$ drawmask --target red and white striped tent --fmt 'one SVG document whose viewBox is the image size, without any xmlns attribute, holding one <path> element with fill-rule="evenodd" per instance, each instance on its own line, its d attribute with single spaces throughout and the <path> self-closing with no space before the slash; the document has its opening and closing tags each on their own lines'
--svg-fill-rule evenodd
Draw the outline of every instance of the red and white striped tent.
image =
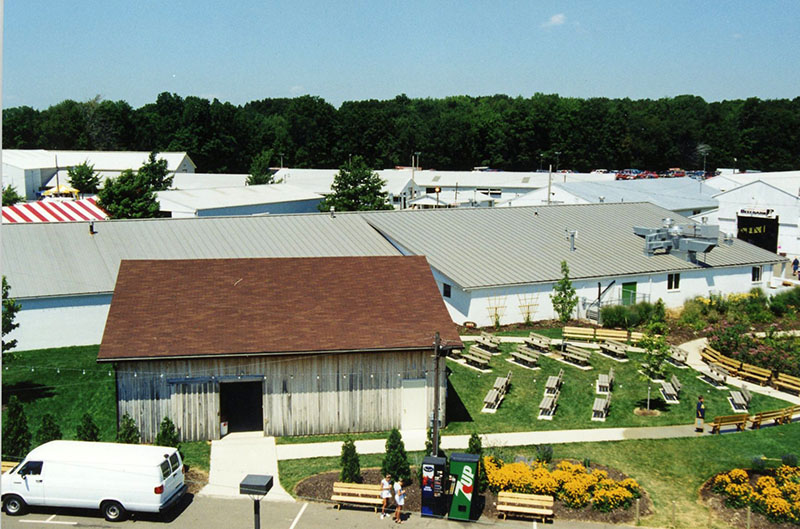
<svg viewBox="0 0 800 529">
<path fill-rule="evenodd" d="M 108 214 L 97 206 L 95 197 L 78 200 L 45 200 L 2 207 L 2 222 L 7 223 L 40 222 L 58 222 L 108 220 Z"/>
</svg>

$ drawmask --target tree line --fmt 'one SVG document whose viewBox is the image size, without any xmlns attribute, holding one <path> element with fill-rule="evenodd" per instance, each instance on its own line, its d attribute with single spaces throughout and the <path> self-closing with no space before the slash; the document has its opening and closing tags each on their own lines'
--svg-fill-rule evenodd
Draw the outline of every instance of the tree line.
<svg viewBox="0 0 800 529">
<path fill-rule="evenodd" d="M 402 94 L 390 100 L 347 101 L 337 109 L 320 97 L 270 98 L 239 105 L 191 96 L 184 97 L 164 92 L 153 102 L 134 109 L 127 102 L 96 99 L 85 102 L 66 100 L 41 111 L 25 106 L 3 110 L 4 148 L 25 149 L 187 151 L 201 172 L 249 173 L 254 163 L 305 168 L 331 168 L 343 166 L 353 156 L 361 156 L 370 167 L 385 168 L 411 164 L 412 153 L 420 153 L 422 167 L 446 170 L 467 170 L 477 166 L 516 171 L 532 171 L 551 164 L 583 172 L 598 168 L 619 169 L 631 167 L 654 170 L 676 167 L 695 169 L 723 167 L 769 171 L 797 169 L 800 158 L 800 98 L 768 100 L 754 98 L 716 102 L 689 95 L 653 100 L 591 98 L 585 99 L 536 94 L 527 98 L 502 95 L 412 99 Z"/>
</svg>

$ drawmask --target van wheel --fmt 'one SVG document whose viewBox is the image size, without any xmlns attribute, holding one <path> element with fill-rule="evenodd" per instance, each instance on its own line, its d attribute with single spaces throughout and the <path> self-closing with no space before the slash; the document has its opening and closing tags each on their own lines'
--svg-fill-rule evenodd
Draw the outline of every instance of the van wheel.
<svg viewBox="0 0 800 529">
<path fill-rule="evenodd" d="M 106 501 L 101 505 L 101 509 L 104 516 L 106 520 L 112 522 L 121 521 L 125 519 L 127 513 L 123 506 L 119 502 L 115 501 Z"/>
<path fill-rule="evenodd" d="M 3 507 L 8 515 L 14 516 L 26 514 L 25 513 L 27 510 L 27 505 L 23 499 L 20 496 L 12 494 L 7 496 L 3 500 Z"/>
</svg>

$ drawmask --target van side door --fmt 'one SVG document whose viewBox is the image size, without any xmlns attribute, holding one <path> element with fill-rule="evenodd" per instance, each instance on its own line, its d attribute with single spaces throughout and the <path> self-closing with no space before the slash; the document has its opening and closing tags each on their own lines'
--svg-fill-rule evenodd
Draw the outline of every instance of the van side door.
<svg viewBox="0 0 800 529">
<path fill-rule="evenodd" d="M 42 461 L 28 461 L 19 469 L 18 469 L 12 480 L 12 485 L 15 491 L 30 505 L 44 505 L 44 479 L 43 477 L 44 465 Z"/>
</svg>

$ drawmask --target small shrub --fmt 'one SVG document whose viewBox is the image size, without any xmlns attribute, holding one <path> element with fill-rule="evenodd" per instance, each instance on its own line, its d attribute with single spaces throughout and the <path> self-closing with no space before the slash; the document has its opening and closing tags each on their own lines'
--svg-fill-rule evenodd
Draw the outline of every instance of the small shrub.
<svg viewBox="0 0 800 529">
<path fill-rule="evenodd" d="M 62 438 L 62 433 L 53 415 L 48 413 L 42 416 L 40 428 L 36 431 L 36 440 L 37 444 L 43 444 L 54 440 L 58 440 Z"/>
<path fill-rule="evenodd" d="M 179 443 L 179 437 L 175 426 L 169 417 L 164 417 L 160 425 L 160 429 L 155 442 L 157 446 L 178 447 Z"/>
<path fill-rule="evenodd" d="M 32 437 L 28 425 L 27 418 L 23 406 L 14 394 L 10 398 L 3 416 L 2 441 L 3 455 L 22 459 L 30 450 Z"/>
<path fill-rule="evenodd" d="M 751 466 L 753 470 L 759 472 L 763 472 L 766 468 L 766 459 L 762 456 L 756 456 L 752 458 Z"/>
<path fill-rule="evenodd" d="M 116 442 L 130 444 L 139 444 L 140 440 L 140 433 L 133 418 L 127 413 L 125 413 L 122 418 L 119 426 L 116 438 Z"/>
<path fill-rule="evenodd" d="M 781 459 L 784 466 L 791 467 L 798 467 L 798 458 L 796 454 L 784 454 Z"/>
<path fill-rule="evenodd" d="M 341 481 L 351 483 L 357 483 L 361 481 L 361 477 L 360 460 L 353 439 L 348 436 L 343 443 L 340 460 L 341 468 L 341 472 L 340 477 Z"/>
<path fill-rule="evenodd" d="M 484 492 L 488 486 L 488 478 L 484 466 L 484 462 L 482 446 L 482 442 L 477 433 L 472 433 L 469 439 L 468 444 L 467 453 L 479 455 L 479 492 Z"/>
<path fill-rule="evenodd" d="M 552 445 L 546 444 L 542 445 L 536 445 L 536 461 L 547 463 L 551 463 L 553 456 L 553 449 Z"/>
<path fill-rule="evenodd" d="M 99 429 L 94 422 L 90 414 L 84 413 L 76 430 L 76 436 L 79 441 L 99 441 Z"/>
<path fill-rule="evenodd" d="M 390 433 L 386 443 L 386 453 L 382 461 L 381 470 L 383 475 L 390 474 L 397 480 L 408 480 L 410 477 L 410 466 L 402 438 L 400 432 L 395 428 Z"/>
</svg>

